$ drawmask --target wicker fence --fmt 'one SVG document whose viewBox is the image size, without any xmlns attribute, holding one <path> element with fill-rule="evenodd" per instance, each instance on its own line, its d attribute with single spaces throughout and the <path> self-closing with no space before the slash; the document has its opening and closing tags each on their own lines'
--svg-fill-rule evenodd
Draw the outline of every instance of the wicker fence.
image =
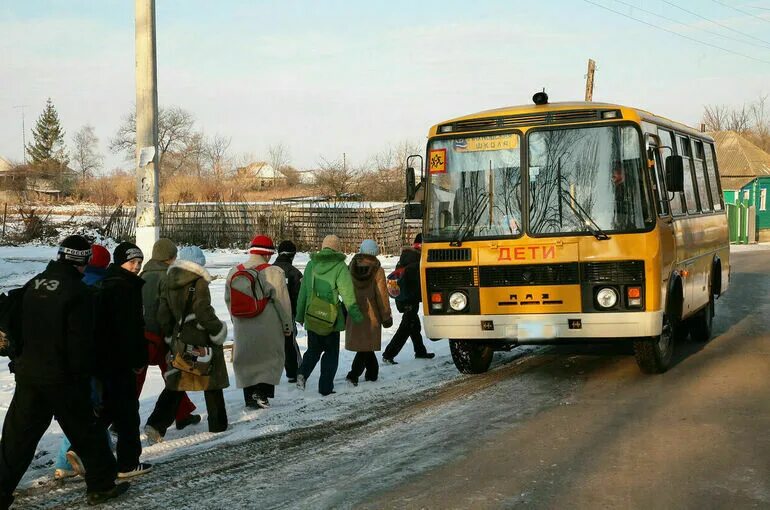
<svg viewBox="0 0 770 510">
<path fill-rule="evenodd" d="M 181 244 L 193 244 L 205 247 L 244 247 L 256 233 L 266 234 L 277 241 L 281 239 L 292 239 L 301 251 L 319 249 L 324 236 L 334 233 L 341 238 L 344 252 L 355 252 L 361 240 L 369 238 L 376 240 L 383 253 L 392 254 L 398 253 L 404 244 L 410 244 L 420 225 L 403 220 L 403 205 L 396 203 L 331 203 L 275 202 L 271 203 L 198 203 L 165 205 L 161 210 L 161 235 Z M 133 208 L 122 208 L 114 212 L 105 230 L 108 236 L 121 240 L 133 237 L 135 230 L 134 216 L 135 212 Z"/>
</svg>

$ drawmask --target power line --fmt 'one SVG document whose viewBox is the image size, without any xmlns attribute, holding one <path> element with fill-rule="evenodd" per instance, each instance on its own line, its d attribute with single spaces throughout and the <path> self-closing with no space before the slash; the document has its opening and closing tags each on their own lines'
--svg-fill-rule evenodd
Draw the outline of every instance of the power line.
<svg viewBox="0 0 770 510">
<path fill-rule="evenodd" d="M 644 9 L 635 5 L 628 3 L 622 0 L 614 0 L 616 2 L 648 14 L 658 17 L 667 21 L 687 27 L 687 24 L 652 11 Z M 757 44 L 732 37 L 713 31 L 702 28 L 697 28 L 697 29 L 709 34 L 732 41 L 752 46 L 757 48 L 766 49 L 770 49 L 770 43 L 765 47 L 758 45 Z"/>
<path fill-rule="evenodd" d="M 733 32 L 744 36 L 761 42 L 770 46 L 770 42 L 764 40 L 751 35 L 747 34 L 728 26 L 705 17 L 697 13 L 684 8 L 671 2 L 667 0 L 661 0 L 665 3 L 681 10 L 692 15 L 709 22 Z"/>
<path fill-rule="evenodd" d="M 666 28 L 639 19 L 628 15 L 595 2 L 591 0 L 584 0 L 585 2 L 596 6 L 619 15 L 657 29 L 697 43 L 717 49 L 752 60 L 770 65 L 770 61 L 754 57 L 728 49 L 723 47 L 699 40 Z"/>
<path fill-rule="evenodd" d="M 766 19 L 762 17 L 728 4 L 718 0 L 711 0 L 716 3 L 741 13 L 755 18 L 770 24 L 770 20 Z"/>
</svg>

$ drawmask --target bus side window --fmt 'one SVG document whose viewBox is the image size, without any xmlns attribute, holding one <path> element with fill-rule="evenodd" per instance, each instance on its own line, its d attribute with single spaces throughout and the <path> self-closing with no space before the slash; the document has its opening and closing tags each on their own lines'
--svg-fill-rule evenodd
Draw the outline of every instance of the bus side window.
<svg viewBox="0 0 770 510">
<path fill-rule="evenodd" d="M 698 194 L 700 198 L 701 210 L 709 213 L 712 209 L 712 198 L 709 192 L 709 181 L 705 167 L 705 154 L 703 144 L 703 142 L 699 140 L 693 140 L 695 150 L 693 158 Z"/>
<path fill-rule="evenodd" d="M 663 129 L 659 129 L 658 132 L 661 142 L 661 147 L 667 147 L 671 149 L 665 149 L 665 155 L 673 154 L 674 155 L 678 154 L 676 144 L 672 132 Z M 686 210 L 683 201 L 683 193 L 674 193 L 672 197 L 670 195 L 670 205 L 671 213 L 676 216 L 684 215 Z M 662 161 L 665 161 L 665 157 L 661 157 Z"/>
<path fill-rule="evenodd" d="M 709 183 L 711 196 L 714 210 L 719 211 L 723 210 L 723 197 L 720 191 L 720 183 L 716 167 L 716 160 L 712 143 L 707 143 L 704 145 L 705 149 L 705 160 Z"/>
<path fill-rule="evenodd" d="M 668 195 L 665 184 L 663 166 L 660 153 L 657 146 L 653 145 L 649 145 L 649 158 L 654 160 L 654 167 L 651 168 L 655 185 L 656 191 L 655 195 L 657 204 L 658 214 L 660 216 L 670 216 Z"/>
<path fill-rule="evenodd" d="M 694 176 L 692 170 L 692 152 L 689 138 L 682 136 L 678 136 L 679 146 L 679 153 L 682 157 L 684 162 L 684 195 L 688 214 L 698 214 L 699 210 L 697 191 L 694 182 Z"/>
</svg>

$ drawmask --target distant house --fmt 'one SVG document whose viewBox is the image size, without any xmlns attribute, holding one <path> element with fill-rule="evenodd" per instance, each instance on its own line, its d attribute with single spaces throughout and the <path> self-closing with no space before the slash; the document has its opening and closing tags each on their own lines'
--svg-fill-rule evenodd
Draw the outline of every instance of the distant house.
<svg viewBox="0 0 770 510">
<path fill-rule="evenodd" d="M 273 168 L 269 163 L 263 162 L 255 162 L 246 166 L 236 169 L 236 175 L 239 180 L 246 182 L 249 187 L 253 189 L 262 189 L 286 185 L 288 179 L 281 172 Z"/>
<path fill-rule="evenodd" d="M 710 133 L 715 140 L 717 157 L 725 204 L 741 204 L 755 207 L 757 235 L 760 241 L 770 240 L 770 206 L 768 202 L 768 188 L 770 188 L 770 153 L 766 152 L 736 132 L 729 131 Z"/>
<path fill-rule="evenodd" d="M 0 156 L 0 188 L 8 190 L 25 191 L 39 196 L 60 197 L 66 194 L 71 184 L 77 179 L 78 174 L 67 166 L 52 170 L 42 170 L 31 165 L 15 165 Z"/>
</svg>

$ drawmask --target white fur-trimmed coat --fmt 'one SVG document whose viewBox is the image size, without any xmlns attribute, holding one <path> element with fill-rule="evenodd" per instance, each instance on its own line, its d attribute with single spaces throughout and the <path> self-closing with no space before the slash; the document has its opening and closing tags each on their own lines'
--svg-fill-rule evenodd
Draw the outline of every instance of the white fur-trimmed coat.
<svg viewBox="0 0 770 510">
<path fill-rule="evenodd" d="M 208 333 L 212 350 L 212 370 L 209 376 L 199 376 L 176 370 L 169 370 L 166 374 L 166 387 L 173 391 L 199 391 L 223 389 L 229 387 L 229 379 L 222 346 L 227 337 L 227 329 L 225 323 L 218 318 L 212 306 L 209 287 L 212 277 L 205 268 L 191 261 L 178 260 L 168 268 L 167 277 L 161 284 L 158 320 L 164 332 L 175 332 L 181 322 L 195 321 L 198 328 Z M 190 307 L 186 306 L 190 289 L 194 289 Z"/>
<path fill-rule="evenodd" d="M 232 317 L 234 332 L 233 354 L 232 358 L 237 388 L 249 387 L 261 383 L 275 385 L 279 384 L 284 367 L 285 354 L 284 337 L 293 331 L 293 322 L 290 299 L 284 271 L 276 266 L 268 266 L 258 273 L 264 292 L 271 300 L 261 314 L 252 318 L 244 318 Z M 243 264 L 247 269 L 253 269 L 268 262 L 265 258 L 259 255 L 250 255 L 248 260 Z M 225 293 L 225 300 L 230 310 L 230 283 L 233 275 L 238 271 L 234 267 L 228 274 Z"/>
</svg>

